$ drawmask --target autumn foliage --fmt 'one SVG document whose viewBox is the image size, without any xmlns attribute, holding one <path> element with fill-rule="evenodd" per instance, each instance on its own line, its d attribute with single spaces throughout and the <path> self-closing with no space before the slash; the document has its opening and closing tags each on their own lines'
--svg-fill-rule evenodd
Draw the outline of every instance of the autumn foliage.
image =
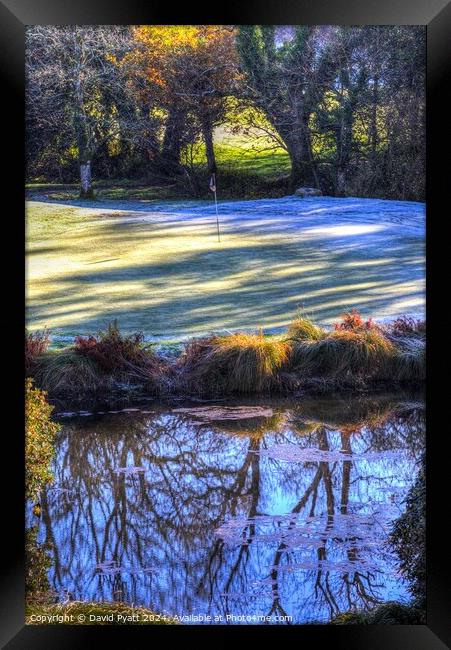
<svg viewBox="0 0 451 650">
<path fill-rule="evenodd" d="M 194 104 L 195 100 L 193 95 L 189 101 L 190 91 L 211 91 L 213 87 L 218 91 L 231 92 L 230 84 L 236 77 L 237 52 L 234 45 L 235 31 L 232 27 L 202 25 L 198 26 L 139 26 L 134 29 L 134 37 L 138 47 L 127 58 L 127 63 L 133 63 L 147 75 L 148 80 L 157 86 L 164 93 L 167 100 L 182 97 Z M 199 73 L 204 73 L 199 77 Z"/>
<path fill-rule="evenodd" d="M 51 421 L 52 406 L 48 404 L 45 392 L 33 386 L 33 379 L 27 378 L 25 385 L 25 447 L 26 469 L 26 498 L 33 500 L 37 499 L 41 490 L 46 483 L 52 480 L 52 475 L 50 467 L 54 452 L 54 440 L 59 428 L 58 424 Z"/>
<path fill-rule="evenodd" d="M 355 308 L 349 312 L 343 313 L 341 322 L 335 324 L 335 331 L 358 331 L 376 329 L 377 327 L 371 318 L 365 321 L 357 310 Z"/>
<path fill-rule="evenodd" d="M 25 333 L 25 369 L 27 374 L 31 371 L 36 359 L 45 352 L 46 352 L 50 344 L 50 336 L 48 330 L 46 329 L 40 331 Z"/>
</svg>

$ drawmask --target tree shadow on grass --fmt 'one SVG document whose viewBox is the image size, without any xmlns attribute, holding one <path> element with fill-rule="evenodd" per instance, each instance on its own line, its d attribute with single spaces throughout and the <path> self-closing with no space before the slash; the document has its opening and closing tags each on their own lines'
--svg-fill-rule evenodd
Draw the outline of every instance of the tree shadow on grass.
<svg viewBox="0 0 451 650">
<path fill-rule="evenodd" d="M 54 244 L 50 234 L 31 251 L 32 265 L 37 264 L 38 274 L 28 282 L 28 324 L 34 327 L 47 325 L 63 334 L 94 332 L 116 317 L 125 331 L 139 330 L 162 337 L 181 337 L 223 328 L 230 329 L 264 327 L 271 330 L 285 326 L 297 310 L 302 309 L 321 323 L 335 318 L 346 309 L 358 308 L 366 318 L 423 310 L 424 249 L 420 203 L 415 208 L 415 215 L 403 229 L 405 202 L 326 199 L 296 203 L 290 198 L 224 204 L 219 208 L 223 240 L 217 243 L 215 220 L 209 202 L 151 206 L 112 213 L 97 212 L 88 222 L 75 219 Z M 337 222 L 330 222 L 330 210 L 337 212 Z M 378 210 L 384 208 L 385 220 L 378 221 Z M 121 206 L 122 202 L 111 202 L 111 206 Z M 360 211 L 360 223 L 353 221 Z"/>
<path fill-rule="evenodd" d="M 386 264 L 384 258 L 370 259 L 367 266 L 347 267 L 332 256 L 327 260 L 318 258 L 310 270 L 298 260 L 290 261 L 292 244 L 282 247 L 278 245 L 245 246 L 236 251 L 224 250 L 186 254 L 182 259 L 100 270 L 93 267 L 88 271 L 63 276 L 51 282 L 52 288 L 39 299 L 33 297 L 28 301 L 30 322 L 51 322 L 64 318 L 63 329 L 69 332 L 95 332 L 105 320 L 117 319 L 125 330 L 139 329 L 157 336 L 194 334 L 220 328 L 280 327 L 288 323 L 298 309 L 303 308 L 321 322 L 337 316 L 345 309 L 356 307 L 365 315 L 379 316 L 381 312 L 394 311 L 397 302 L 410 301 L 421 309 L 423 294 L 420 284 L 423 276 L 423 266 L 416 256 L 406 257 L 400 265 Z M 315 261 L 314 250 L 308 260 Z"/>
</svg>

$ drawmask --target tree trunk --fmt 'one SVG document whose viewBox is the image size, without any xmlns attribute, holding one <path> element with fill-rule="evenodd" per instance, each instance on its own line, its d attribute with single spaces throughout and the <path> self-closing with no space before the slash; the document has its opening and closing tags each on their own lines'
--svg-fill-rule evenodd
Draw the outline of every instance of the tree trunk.
<svg viewBox="0 0 451 650">
<path fill-rule="evenodd" d="M 93 194 L 91 172 L 91 157 L 93 152 L 91 135 L 85 110 L 84 91 L 82 80 L 82 71 L 84 62 L 83 43 L 79 34 L 76 34 L 76 68 L 77 72 L 75 80 L 75 99 L 74 124 L 78 147 L 80 170 L 80 198 L 93 198 Z"/>
<path fill-rule="evenodd" d="M 87 160 L 83 162 L 80 162 L 80 177 L 81 185 L 80 194 L 80 198 L 94 198 L 93 188 L 92 188 L 91 165 L 91 160 Z"/>
<path fill-rule="evenodd" d="M 335 165 L 336 165 L 335 194 L 342 197 L 346 195 L 348 181 L 349 169 L 351 160 L 352 142 L 353 116 L 353 107 L 349 102 L 342 109 L 341 123 L 336 138 L 336 145 L 337 151 Z"/>
<path fill-rule="evenodd" d="M 206 149 L 206 154 L 208 166 L 208 170 L 210 174 L 217 173 L 217 167 L 215 157 L 213 142 L 213 128 L 211 122 L 207 117 L 202 120 L 202 131 Z"/>
<path fill-rule="evenodd" d="M 335 195 L 345 197 L 348 189 L 348 182 L 351 172 L 352 153 L 353 143 L 353 128 L 355 111 L 358 99 L 363 90 L 362 85 L 362 79 L 358 80 L 356 84 L 352 84 L 348 69 L 345 66 L 342 70 L 340 79 L 341 83 L 341 93 L 339 114 L 340 118 L 339 123 L 335 131 L 336 147 L 335 166 Z"/>
<path fill-rule="evenodd" d="M 180 172 L 180 161 L 182 145 L 182 138 L 185 115 L 183 112 L 173 107 L 169 112 L 164 135 L 161 153 L 161 162 L 163 170 L 169 173 Z"/>
<path fill-rule="evenodd" d="M 346 169 L 340 165 L 337 171 L 336 180 L 336 185 L 335 192 L 336 196 L 341 197 L 346 196 L 347 182 L 346 173 Z"/>
<path fill-rule="evenodd" d="M 310 144 L 304 134 L 299 137 L 289 137 L 285 138 L 291 163 L 290 185 L 292 192 L 301 186 L 305 186 L 319 188 L 318 180 L 313 160 Z"/>
<path fill-rule="evenodd" d="M 379 100 L 379 76 L 376 74 L 373 80 L 372 97 L 371 119 L 370 128 L 370 137 L 371 151 L 373 158 L 375 158 L 379 141 L 377 122 L 377 115 Z"/>
</svg>

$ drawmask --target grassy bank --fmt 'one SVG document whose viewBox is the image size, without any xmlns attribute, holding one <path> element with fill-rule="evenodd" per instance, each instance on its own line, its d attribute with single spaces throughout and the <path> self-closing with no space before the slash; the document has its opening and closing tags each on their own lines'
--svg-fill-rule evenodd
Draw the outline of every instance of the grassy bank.
<svg viewBox="0 0 451 650">
<path fill-rule="evenodd" d="M 248 394 L 284 394 L 310 392 L 329 392 L 343 389 L 365 390 L 376 386 L 421 385 L 425 377 L 425 322 L 401 318 L 384 325 L 376 325 L 370 320 L 364 321 L 357 312 L 346 313 L 331 329 L 322 328 L 303 317 L 295 319 L 284 334 L 267 337 L 263 334 L 235 333 L 224 336 L 215 335 L 189 340 L 178 356 L 165 357 L 155 352 L 153 346 L 145 343 L 143 334 L 124 335 L 115 323 L 96 335 L 75 338 L 73 345 L 57 351 L 48 349 L 49 340 L 48 333 L 29 335 L 26 341 L 27 373 L 32 376 L 38 386 L 48 391 L 51 397 L 90 396 L 138 396 L 143 394 L 159 396 L 184 395 L 213 396 Z"/>
<path fill-rule="evenodd" d="M 160 615 L 146 608 L 136 607 L 116 602 L 91 602 L 74 601 L 63 604 L 48 604 L 28 603 L 26 607 L 26 625 L 53 625 L 57 624 L 72 625 L 174 625 L 178 623 L 171 617 Z"/>
<path fill-rule="evenodd" d="M 178 621 L 174 618 L 157 614 L 145 608 L 135 607 L 120 603 L 94 602 L 82 602 L 75 601 L 65 604 L 42 605 L 28 604 L 26 608 L 26 625 L 53 625 L 57 624 L 72 625 L 177 625 Z M 333 625 L 425 625 L 425 612 L 412 606 L 396 602 L 387 602 L 369 611 L 353 611 L 342 613 L 329 622 Z"/>
<path fill-rule="evenodd" d="M 211 200 L 211 192 L 209 188 L 209 181 L 210 177 L 206 169 L 201 169 L 196 173 L 192 183 L 187 183 L 186 177 L 181 177 L 174 182 L 155 180 L 131 183 L 120 179 L 110 182 L 103 180 L 93 183 L 94 199 L 100 201 L 138 201 L 155 202 L 194 199 Z M 235 200 L 269 198 L 279 198 L 290 194 L 289 173 L 284 173 L 273 176 L 265 176 L 250 167 L 240 172 L 234 171 L 231 167 L 221 173 L 220 182 L 221 200 Z M 77 183 L 60 184 L 28 183 L 26 187 L 27 196 L 33 200 L 60 201 L 73 201 L 80 199 L 80 189 Z M 191 188 L 195 182 L 195 191 Z"/>
<path fill-rule="evenodd" d="M 331 622 L 332 625 L 425 625 L 426 621 L 425 611 L 414 606 L 403 604 L 395 601 L 391 601 L 382 604 L 369 611 L 352 611 L 343 613 L 335 617 Z"/>
</svg>

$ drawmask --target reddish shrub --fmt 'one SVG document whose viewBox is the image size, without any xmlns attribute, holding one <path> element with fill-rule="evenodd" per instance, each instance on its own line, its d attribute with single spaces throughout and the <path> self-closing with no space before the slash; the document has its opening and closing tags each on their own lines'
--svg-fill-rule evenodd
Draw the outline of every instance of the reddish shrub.
<svg viewBox="0 0 451 650">
<path fill-rule="evenodd" d="M 26 373 L 31 371 L 37 358 L 45 352 L 46 352 L 50 344 L 50 337 L 49 332 L 45 327 L 44 330 L 31 333 L 27 332 L 25 334 L 25 365 Z"/>
<path fill-rule="evenodd" d="M 80 353 L 87 353 L 97 346 L 99 342 L 96 337 L 92 336 L 85 337 L 81 336 L 75 336 L 75 350 Z"/>
<path fill-rule="evenodd" d="M 145 336 L 141 333 L 137 333 L 127 336 L 121 334 L 116 321 L 108 326 L 106 332 L 100 332 L 97 337 L 93 336 L 83 337 L 78 335 L 75 339 L 75 351 L 80 354 L 87 356 L 94 360 L 101 368 L 107 372 L 129 369 L 132 366 L 140 367 L 146 364 L 149 358 L 148 353 L 141 347 Z"/>
<path fill-rule="evenodd" d="M 426 333 L 426 324 L 425 320 L 416 319 L 411 317 L 405 316 L 401 316 L 392 322 L 390 326 L 391 334 L 403 336 L 415 334 L 421 335 Z"/>
<path fill-rule="evenodd" d="M 356 309 L 354 309 L 342 315 L 342 322 L 335 324 L 335 330 L 340 331 L 353 331 L 368 330 L 377 329 L 377 325 L 371 319 L 364 321 L 359 313 Z"/>
</svg>

